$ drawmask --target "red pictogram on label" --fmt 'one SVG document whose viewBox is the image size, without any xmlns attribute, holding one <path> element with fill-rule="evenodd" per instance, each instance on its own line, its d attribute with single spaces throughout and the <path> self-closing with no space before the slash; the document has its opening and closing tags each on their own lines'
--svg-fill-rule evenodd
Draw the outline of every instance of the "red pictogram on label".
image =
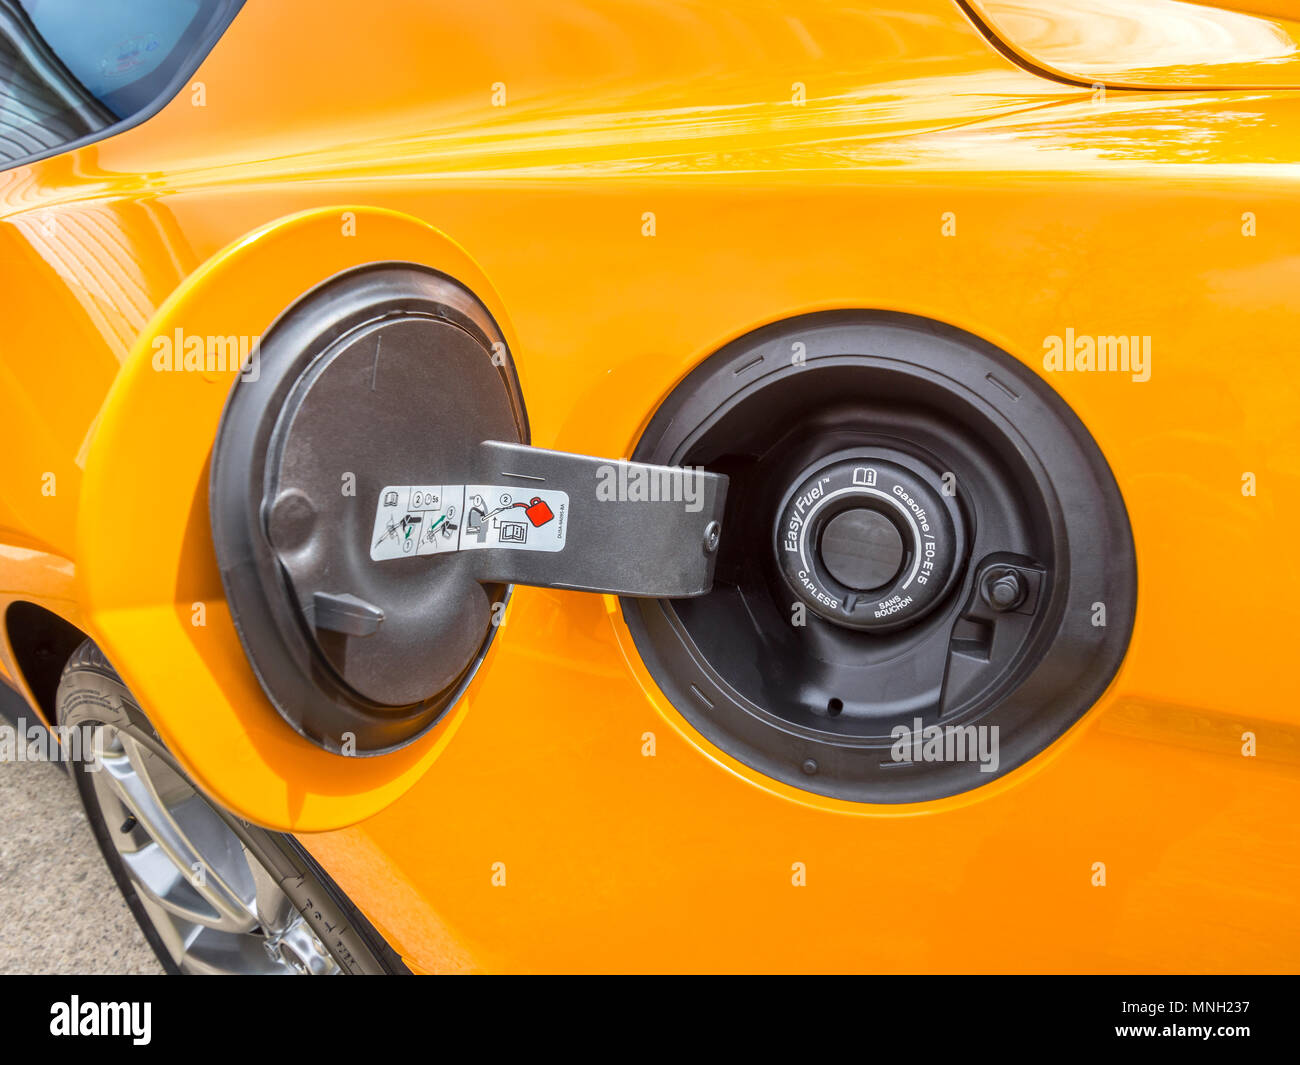
<svg viewBox="0 0 1300 1065">
<path fill-rule="evenodd" d="M 514 503 L 514 507 L 523 508 L 526 516 L 534 527 L 539 527 L 551 521 L 554 515 L 548 504 L 539 497 L 533 497 L 528 504 Z"/>
</svg>

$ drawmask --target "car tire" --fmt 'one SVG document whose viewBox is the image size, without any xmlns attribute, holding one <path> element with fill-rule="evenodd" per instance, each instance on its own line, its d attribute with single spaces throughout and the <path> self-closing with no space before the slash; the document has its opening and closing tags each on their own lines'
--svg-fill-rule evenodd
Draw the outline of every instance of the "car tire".
<svg viewBox="0 0 1300 1065">
<path fill-rule="evenodd" d="M 168 973 L 361 974 L 408 971 L 396 954 L 292 836 L 270 832 L 239 819 L 204 796 L 167 749 L 122 680 L 95 644 L 88 640 L 75 651 L 64 668 L 57 691 L 58 722 L 67 741 L 79 744 L 71 768 L 92 831 L 121 891 L 152 948 Z"/>
</svg>

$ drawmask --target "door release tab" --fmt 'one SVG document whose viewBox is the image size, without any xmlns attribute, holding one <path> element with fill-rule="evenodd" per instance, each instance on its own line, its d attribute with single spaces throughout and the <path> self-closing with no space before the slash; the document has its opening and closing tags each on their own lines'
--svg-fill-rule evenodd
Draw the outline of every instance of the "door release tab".
<svg viewBox="0 0 1300 1065">
<path fill-rule="evenodd" d="M 461 484 L 387 485 L 380 490 L 369 549 L 375 562 L 473 551 L 473 566 L 479 581 L 524 584 L 643 597 L 679 597 L 703 594 L 710 588 L 726 487 L 725 476 L 696 469 L 617 461 L 491 440 L 481 444 L 473 469 Z"/>
</svg>

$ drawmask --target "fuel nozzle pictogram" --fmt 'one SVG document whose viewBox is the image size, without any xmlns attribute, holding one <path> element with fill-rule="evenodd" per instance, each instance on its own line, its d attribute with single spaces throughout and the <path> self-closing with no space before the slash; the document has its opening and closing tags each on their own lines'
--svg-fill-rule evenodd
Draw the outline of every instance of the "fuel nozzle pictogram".
<svg viewBox="0 0 1300 1065">
<path fill-rule="evenodd" d="M 467 517 L 467 533 L 481 543 L 485 542 L 490 527 L 496 529 L 498 542 L 522 544 L 527 540 L 527 526 L 520 522 L 504 520 L 501 516 L 521 508 L 532 527 L 537 528 L 545 525 L 554 519 L 554 513 L 548 503 L 540 497 L 534 496 L 527 502 L 505 502 L 491 511 L 487 510 L 481 496 L 475 496 Z M 510 499 L 507 494 L 502 500 Z"/>
</svg>

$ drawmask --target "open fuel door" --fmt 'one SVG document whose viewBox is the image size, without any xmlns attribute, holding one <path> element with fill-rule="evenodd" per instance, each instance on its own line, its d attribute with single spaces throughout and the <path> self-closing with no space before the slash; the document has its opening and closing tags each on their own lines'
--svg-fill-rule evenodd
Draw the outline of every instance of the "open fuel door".
<svg viewBox="0 0 1300 1065">
<path fill-rule="evenodd" d="M 504 339 L 480 302 L 458 282 L 409 264 L 383 264 L 349 271 L 314 290 L 284 315 L 261 344 L 259 372 L 236 379 L 218 431 L 212 460 L 210 505 L 214 545 L 234 623 L 267 697 L 293 729 L 331 753 L 375 756 L 408 744 L 433 726 L 457 700 L 483 661 L 514 583 L 646 597 L 696 596 L 709 591 L 725 493 L 726 477 L 697 470 L 626 463 L 529 447 L 524 401 Z M 654 491 L 625 491 L 632 483 Z"/>
<path fill-rule="evenodd" d="M 289 216 L 247 235 L 191 272 L 149 321 L 112 387 L 90 441 L 79 502 L 77 575 L 91 633 L 135 693 L 164 741 L 206 793 L 244 818 L 276 829 L 315 832 L 354 823 L 389 805 L 435 764 L 475 698 L 474 676 L 492 665 L 489 653 L 515 584 L 639 596 L 694 596 L 710 588 L 727 479 L 713 474 L 530 447 L 525 395 L 516 376 L 505 309 L 473 260 L 444 235 L 407 215 L 363 207 L 334 207 Z"/>
</svg>

